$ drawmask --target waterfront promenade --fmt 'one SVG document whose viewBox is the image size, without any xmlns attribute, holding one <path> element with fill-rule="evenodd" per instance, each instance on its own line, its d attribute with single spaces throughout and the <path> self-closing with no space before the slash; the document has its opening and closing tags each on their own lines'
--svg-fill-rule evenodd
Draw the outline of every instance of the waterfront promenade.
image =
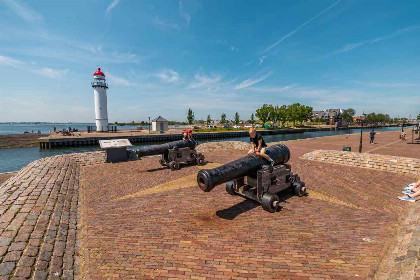
<svg viewBox="0 0 420 280">
<path fill-rule="evenodd" d="M 292 171 L 299 174 L 308 187 L 308 197 L 298 198 L 286 192 L 281 196 L 280 211 L 273 214 L 266 212 L 257 204 L 238 196 L 229 196 L 221 185 L 209 193 L 204 193 L 196 185 L 195 178 L 199 168 L 194 166 L 187 167 L 175 172 L 160 167 L 155 157 L 118 164 L 103 164 L 105 155 L 101 152 L 57 156 L 34 161 L 0 186 L 0 279 L 26 279 L 296 279 L 415 279 L 420 273 L 417 267 L 420 204 L 397 201 L 403 185 L 419 177 L 420 149 L 418 145 L 399 141 L 397 132 L 381 132 L 375 137 L 378 144 L 370 145 L 365 135 L 364 150 L 368 165 L 346 164 L 346 155 L 339 152 L 345 145 L 357 151 L 359 138 L 358 134 L 289 141 L 284 143 L 290 148 Z M 205 143 L 201 148 L 210 162 L 201 168 L 210 168 L 244 155 L 247 145 L 243 143 Z M 386 164 L 389 154 L 399 167 L 392 170 Z M 336 152 L 323 153 L 318 150 Z"/>
</svg>

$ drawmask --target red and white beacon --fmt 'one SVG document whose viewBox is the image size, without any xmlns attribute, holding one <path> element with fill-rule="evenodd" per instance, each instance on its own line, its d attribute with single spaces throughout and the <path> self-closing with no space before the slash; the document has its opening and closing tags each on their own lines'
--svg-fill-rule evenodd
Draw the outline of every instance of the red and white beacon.
<svg viewBox="0 0 420 280">
<path fill-rule="evenodd" d="M 96 121 L 96 130 L 99 132 L 108 132 L 108 124 L 107 101 L 107 90 L 108 86 L 105 79 L 105 75 L 100 68 L 93 74 L 95 80 L 91 83 L 94 90 L 95 111 Z"/>
</svg>

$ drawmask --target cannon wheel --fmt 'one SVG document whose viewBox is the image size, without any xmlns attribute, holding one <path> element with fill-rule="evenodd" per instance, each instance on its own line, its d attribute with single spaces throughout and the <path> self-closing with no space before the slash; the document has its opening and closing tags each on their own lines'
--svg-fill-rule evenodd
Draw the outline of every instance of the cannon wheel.
<svg viewBox="0 0 420 280">
<path fill-rule="evenodd" d="M 278 206 L 279 200 L 278 196 L 275 194 L 265 193 L 262 198 L 261 200 L 261 204 L 264 210 L 269 211 L 267 212 L 273 213 L 277 210 Z"/>
<path fill-rule="evenodd" d="M 305 195 L 306 193 L 306 188 L 304 183 L 299 181 L 300 182 L 297 182 L 293 184 L 294 188 L 294 192 L 297 196 L 301 197 Z"/>
<path fill-rule="evenodd" d="M 197 157 L 196 162 L 198 165 L 203 165 L 204 163 L 204 159 L 202 158 L 198 158 Z"/>
<path fill-rule="evenodd" d="M 234 181 L 230 181 L 226 183 L 226 190 L 228 194 L 232 195 L 236 195 L 235 189 L 236 187 L 236 182 Z"/>
<path fill-rule="evenodd" d="M 166 163 L 164 159 L 162 157 L 161 159 L 160 157 L 159 162 L 162 166 L 166 166 Z"/>
<path fill-rule="evenodd" d="M 180 168 L 180 164 L 178 162 L 174 161 L 173 161 L 169 163 L 169 168 L 170 166 L 171 170 L 179 170 Z"/>
</svg>

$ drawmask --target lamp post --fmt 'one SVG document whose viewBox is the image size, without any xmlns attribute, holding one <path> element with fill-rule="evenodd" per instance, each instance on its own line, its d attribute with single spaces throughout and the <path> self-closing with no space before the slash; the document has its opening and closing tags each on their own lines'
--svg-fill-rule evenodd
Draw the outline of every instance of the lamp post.
<svg viewBox="0 0 420 280">
<path fill-rule="evenodd" d="M 362 142 L 363 128 L 363 120 L 361 120 L 361 129 L 360 140 L 359 149 L 359 153 L 362 153 Z"/>
<path fill-rule="evenodd" d="M 151 131 L 150 124 L 150 117 L 148 117 L 149 123 L 149 135 L 150 133 L 150 129 Z"/>
</svg>

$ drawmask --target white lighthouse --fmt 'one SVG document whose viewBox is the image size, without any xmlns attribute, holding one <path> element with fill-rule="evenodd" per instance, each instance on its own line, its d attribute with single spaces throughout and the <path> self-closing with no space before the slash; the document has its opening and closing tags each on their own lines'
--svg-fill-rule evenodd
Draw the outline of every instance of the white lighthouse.
<svg viewBox="0 0 420 280">
<path fill-rule="evenodd" d="M 95 80 L 91 83 L 94 90 L 95 109 L 96 123 L 96 130 L 102 132 L 108 132 L 108 124 L 107 101 L 107 94 L 106 92 L 108 87 L 105 79 L 105 75 L 100 68 L 93 74 Z"/>
</svg>

